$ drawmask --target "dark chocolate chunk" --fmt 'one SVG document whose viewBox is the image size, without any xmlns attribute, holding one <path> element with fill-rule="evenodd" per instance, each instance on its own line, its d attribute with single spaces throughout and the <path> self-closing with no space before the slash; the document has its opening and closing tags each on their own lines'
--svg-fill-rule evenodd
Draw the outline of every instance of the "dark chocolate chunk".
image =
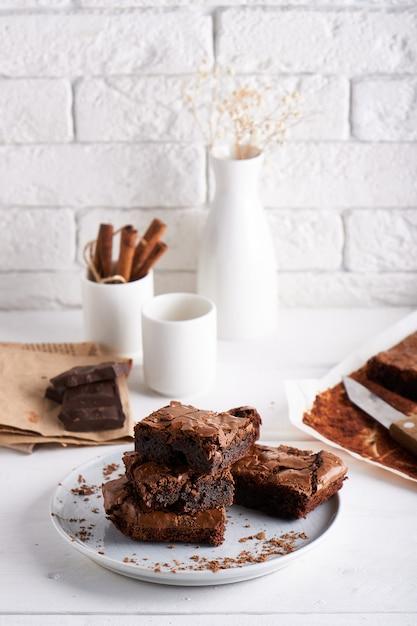
<svg viewBox="0 0 417 626">
<path fill-rule="evenodd" d="M 234 482 L 229 469 L 225 469 L 216 474 L 197 474 L 186 466 L 167 466 L 158 464 L 152 461 L 144 461 L 137 452 L 129 452 L 124 455 L 123 459 L 126 469 L 126 475 L 135 493 L 138 506 L 144 511 L 159 510 L 178 512 L 192 512 L 232 505 L 233 500 L 234 488 Z"/>
<path fill-rule="evenodd" d="M 69 388 L 96 382 L 114 380 L 119 376 L 128 376 L 131 366 L 131 361 L 123 362 L 104 362 L 96 365 L 78 366 L 72 368 L 54 377 L 50 381 L 54 387 L 61 388 Z"/>
<path fill-rule="evenodd" d="M 53 385 L 49 385 L 46 390 L 45 393 L 45 397 L 55 402 L 60 404 L 62 403 L 65 392 L 65 387 L 54 387 Z"/>
<path fill-rule="evenodd" d="M 207 473 L 215 473 L 244 456 L 259 436 L 260 418 L 255 409 L 247 416 L 248 407 L 245 407 L 245 415 L 237 416 L 227 412 L 217 413 L 202 410 L 176 402 L 171 402 L 169 406 L 164 407 L 156 411 L 135 426 L 135 448 L 145 460 L 152 460 L 163 465 L 186 464 L 196 472 Z"/>
<path fill-rule="evenodd" d="M 232 473 L 235 480 L 235 503 L 252 508 L 259 509 L 282 518 L 295 518 L 304 517 L 320 504 L 332 496 L 341 488 L 347 472 L 347 468 L 339 457 L 326 451 L 315 453 L 286 446 L 271 447 L 259 445 L 255 445 L 249 454 L 232 466 Z"/>
<path fill-rule="evenodd" d="M 160 511 L 142 512 L 132 494 L 126 477 L 122 477 L 103 484 L 104 508 L 109 518 L 121 532 L 135 540 L 173 543 L 178 542 L 184 542 L 203 543 L 216 546 L 223 543 L 226 518 L 225 512 L 223 508 L 210 509 L 192 514 L 179 514 L 172 512 Z"/>
<path fill-rule="evenodd" d="M 67 430 L 82 432 L 95 431 L 119 428 L 124 424 L 125 418 L 118 388 L 117 381 L 102 381 L 68 388 L 65 392 L 61 411 L 58 417 L 62 422 Z"/>
</svg>

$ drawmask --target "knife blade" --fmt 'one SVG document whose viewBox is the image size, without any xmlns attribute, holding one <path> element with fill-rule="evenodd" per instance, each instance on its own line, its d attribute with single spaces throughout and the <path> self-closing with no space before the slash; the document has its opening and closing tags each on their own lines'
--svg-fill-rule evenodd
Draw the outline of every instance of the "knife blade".
<svg viewBox="0 0 417 626">
<path fill-rule="evenodd" d="M 395 408 L 359 382 L 349 377 L 343 377 L 343 382 L 345 389 L 350 401 L 388 429 L 391 436 L 397 443 L 417 456 L 417 414 L 405 414 Z"/>
</svg>

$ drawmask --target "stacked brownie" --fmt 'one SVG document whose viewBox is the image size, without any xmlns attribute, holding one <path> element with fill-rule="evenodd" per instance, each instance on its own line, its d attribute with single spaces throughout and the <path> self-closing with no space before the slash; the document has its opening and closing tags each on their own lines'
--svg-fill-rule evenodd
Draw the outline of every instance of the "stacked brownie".
<svg viewBox="0 0 417 626">
<path fill-rule="evenodd" d="M 108 516 L 121 532 L 137 540 L 147 541 L 192 542 L 219 545 L 223 542 L 226 519 L 224 507 L 232 504 L 234 495 L 234 482 L 231 472 L 231 466 L 245 456 L 259 436 L 260 418 L 256 410 L 249 407 L 241 407 L 222 413 L 201 410 L 175 402 L 155 412 L 135 426 L 135 452 L 125 453 L 124 460 L 126 471 L 124 476 L 103 485 L 104 506 Z"/>
</svg>

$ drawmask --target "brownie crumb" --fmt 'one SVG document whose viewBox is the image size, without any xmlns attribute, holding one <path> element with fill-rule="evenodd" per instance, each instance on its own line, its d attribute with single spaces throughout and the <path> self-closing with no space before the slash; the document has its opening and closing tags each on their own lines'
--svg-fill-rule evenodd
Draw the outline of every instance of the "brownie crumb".
<svg viewBox="0 0 417 626">
<path fill-rule="evenodd" d="M 105 466 L 104 465 L 102 472 L 104 477 L 106 477 L 110 476 L 116 471 L 119 469 L 120 465 L 115 463 L 111 463 Z"/>
<path fill-rule="evenodd" d="M 246 541 L 253 540 L 257 542 L 252 550 L 247 549 L 242 551 L 235 557 L 224 557 L 216 559 L 210 559 L 194 554 L 188 558 L 194 563 L 189 564 L 181 563 L 176 560 L 174 560 L 172 565 L 164 563 L 162 567 L 168 567 L 171 572 L 174 568 L 177 571 L 202 571 L 206 570 L 216 573 L 221 570 L 236 568 L 240 568 L 248 564 L 260 563 L 266 561 L 275 556 L 282 556 L 294 551 L 297 541 L 301 539 L 306 539 L 307 535 L 303 532 L 299 532 L 291 531 L 280 536 L 267 537 L 265 531 L 261 531 L 248 537 L 243 537 L 240 541 Z M 161 563 L 156 563 L 155 567 L 161 570 Z"/>
<path fill-rule="evenodd" d="M 87 485 L 84 478 L 80 475 L 79 475 L 78 479 L 79 487 L 75 487 L 71 489 L 71 493 L 75 495 L 81 496 L 85 496 L 86 497 L 95 494 L 98 488 L 96 485 Z"/>
<path fill-rule="evenodd" d="M 264 531 L 262 531 L 254 535 L 246 536 L 248 537 L 243 537 L 239 539 L 239 542 L 242 543 L 252 540 L 256 539 L 258 540 L 262 540 L 266 539 L 266 535 Z M 249 527 L 249 524 L 248 526 L 245 527 Z"/>
<path fill-rule="evenodd" d="M 126 556 L 126 557 L 123 558 L 123 563 L 126 563 L 137 564 L 137 562 L 135 558 Z"/>
</svg>

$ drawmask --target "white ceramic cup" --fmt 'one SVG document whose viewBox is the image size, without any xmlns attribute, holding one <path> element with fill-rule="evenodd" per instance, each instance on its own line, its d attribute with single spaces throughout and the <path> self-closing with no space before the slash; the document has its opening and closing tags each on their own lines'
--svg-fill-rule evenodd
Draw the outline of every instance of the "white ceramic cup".
<svg viewBox="0 0 417 626">
<path fill-rule="evenodd" d="M 141 315 L 142 306 L 153 297 L 153 274 L 151 270 L 146 276 L 139 280 L 126 283 L 111 284 L 97 283 L 83 277 L 82 282 L 82 295 L 85 331 L 87 339 L 98 343 L 102 351 L 111 354 L 137 359 L 142 355 Z"/>
<path fill-rule="evenodd" d="M 145 304 L 142 310 L 142 321 L 144 374 L 146 385 L 163 395 L 177 398 L 201 392 L 209 388 L 214 379 L 216 366 L 216 308 L 212 301 L 202 296 L 188 293 L 173 293 L 157 296 Z"/>
</svg>

